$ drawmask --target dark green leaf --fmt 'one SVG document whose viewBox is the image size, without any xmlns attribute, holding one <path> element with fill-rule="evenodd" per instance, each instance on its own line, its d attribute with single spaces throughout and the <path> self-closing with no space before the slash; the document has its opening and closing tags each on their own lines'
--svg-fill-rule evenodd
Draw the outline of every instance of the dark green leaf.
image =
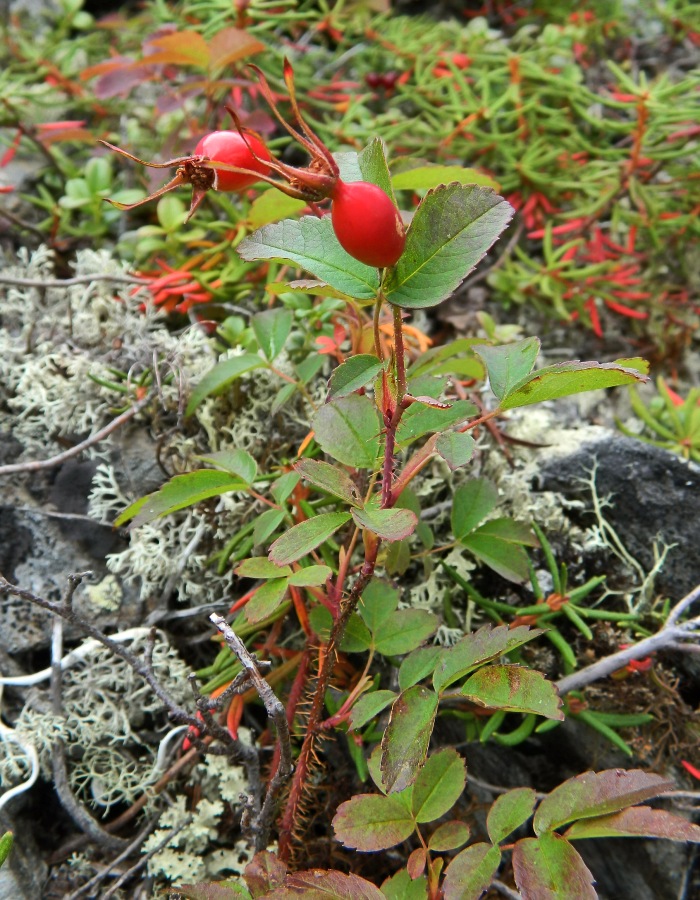
<svg viewBox="0 0 700 900">
<path fill-rule="evenodd" d="M 355 484 L 346 472 L 341 469 L 326 462 L 312 459 L 304 459 L 294 464 L 294 469 L 304 478 L 320 489 L 341 499 L 353 506 L 361 506 L 362 502 Z"/>
<path fill-rule="evenodd" d="M 471 459 L 473 454 L 475 443 L 473 438 L 469 435 L 465 433 L 448 431 L 439 435 L 436 442 L 436 449 L 438 453 L 447 463 L 450 469 L 454 470 L 468 463 Z"/>
<path fill-rule="evenodd" d="M 323 513 L 296 525 L 279 537 L 270 548 L 269 559 L 277 565 L 287 565 L 298 560 L 326 541 L 337 530 L 350 519 L 350 514 L 342 512 Z"/>
<path fill-rule="evenodd" d="M 343 250 L 334 234 L 330 217 L 305 216 L 298 220 L 288 220 L 265 226 L 242 241 L 237 248 L 239 255 L 245 260 L 277 259 L 289 262 L 304 269 L 341 292 L 359 300 L 369 300 L 375 297 L 379 286 L 377 269 L 357 261 Z"/>
<path fill-rule="evenodd" d="M 351 509 L 352 518 L 358 526 L 369 530 L 387 542 L 402 540 L 412 534 L 417 524 L 417 519 L 414 513 L 409 510 L 396 508 L 388 509 L 378 509 L 369 505 L 363 509 Z"/>
<path fill-rule="evenodd" d="M 348 621 L 340 648 L 345 652 L 363 652 L 369 649 L 371 645 L 371 636 L 367 627 L 360 617 L 354 612 Z"/>
<path fill-rule="evenodd" d="M 203 500 L 234 490 L 242 491 L 247 489 L 247 484 L 227 473 L 208 469 L 202 469 L 195 472 L 175 476 L 159 490 L 140 499 L 126 509 L 115 521 L 114 526 L 118 527 L 133 518 L 131 527 L 134 528 L 160 517 L 192 505 Z"/>
<path fill-rule="evenodd" d="M 396 203 L 386 158 L 386 153 L 384 143 L 381 138 L 375 137 L 359 155 L 358 160 L 363 180 L 377 185 Z"/>
<path fill-rule="evenodd" d="M 508 344 L 493 346 L 483 344 L 474 347 L 474 352 L 482 358 L 487 368 L 491 390 L 500 401 L 519 383 L 531 373 L 540 349 L 540 342 L 538 338 L 532 337 Z"/>
<path fill-rule="evenodd" d="M 376 851 L 389 848 L 405 840 L 414 832 L 414 820 L 399 799 L 391 796 L 365 794 L 355 796 L 340 805 L 332 821 L 336 839 L 345 846 L 362 851 Z"/>
<path fill-rule="evenodd" d="M 453 820 L 441 824 L 430 837 L 428 844 L 429 849 L 435 852 L 445 852 L 457 849 L 468 841 L 470 834 L 469 826 L 463 822 L 458 820 Z"/>
<path fill-rule="evenodd" d="M 413 786 L 412 809 L 417 823 L 426 823 L 436 820 L 449 811 L 462 794 L 466 783 L 466 765 L 454 748 L 445 748 L 430 756 L 418 774 Z"/>
<path fill-rule="evenodd" d="M 394 793 L 402 790 L 414 782 L 420 767 L 425 760 L 437 710 L 438 698 L 434 692 L 423 686 L 417 685 L 402 692 L 392 706 L 390 720 L 381 742 L 382 750 L 381 767 L 383 784 L 388 793 Z"/>
<path fill-rule="evenodd" d="M 444 409 L 432 407 L 418 402 L 411 405 L 404 414 L 397 430 L 397 445 L 402 447 L 426 434 L 445 431 L 453 426 L 462 423 L 479 411 L 470 401 L 458 400 L 449 407 Z"/>
<path fill-rule="evenodd" d="M 535 833 L 540 835 L 576 819 L 588 818 L 609 814 L 673 789 L 673 782 L 658 775 L 635 770 L 609 769 L 599 773 L 587 772 L 566 781 L 550 792 L 538 807 L 533 823 Z"/>
<path fill-rule="evenodd" d="M 443 887 L 443 900 L 478 900 L 489 887 L 500 863 L 501 854 L 499 849 L 487 843 L 478 843 L 470 846 L 460 852 L 452 861 L 446 869 Z"/>
<path fill-rule="evenodd" d="M 190 416 L 205 398 L 213 394 L 220 393 L 236 379 L 249 372 L 265 366 L 264 361 L 257 355 L 245 353 L 244 354 L 226 359 L 216 364 L 212 370 L 207 373 L 195 388 L 186 407 L 185 415 Z"/>
<path fill-rule="evenodd" d="M 246 451 L 236 448 L 232 448 L 212 453 L 206 456 L 195 457 L 204 462 L 208 462 L 217 468 L 237 476 L 249 485 L 253 483 L 257 475 L 257 464 L 254 458 Z"/>
<path fill-rule="evenodd" d="M 649 381 L 648 377 L 635 368 L 623 366 L 619 363 L 579 362 L 573 361 L 541 369 L 513 387 L 500 404 L 502 410 L 512 409 L 582 392 L 608 388 L 621 385 L 629 385 Z"/>
<path fill-rule="evenodd" d="M 383 363 L 375 356 L 370 354 L 358 354 L 351 357 L 336 368 L 331 375 L 329 383 L 329 395 L 330 399 L 346 396 L 369 384 L 376 376 L 383 367 Z"/>
<path fill-rule="evenodd" d="M 475 632 L 464 637 L 453 646 L 442 650 L 441 658 L 435 668 L 433 682 L 436 691 L 441 691 L 470 672 L 474 668 L 501 656 L 537 637 L 544 632 L 540 629 L 532 629 L 528 626 L 521 625 L 511 629 L 505 625 L 500 625 L 493 628 L 489 625 L 485 625 Z"/>
<path fill-rule="evenodd" d="M 540 900 L 597 900 L 598 895 L 593 887 L 594 878 L 577 851 L 566 840 L 555 834 L 545 834 L 540 839 L 528 838 L 517 842 L 513 851 L 512 860 L 516 884 L 524 897 Z"/>
<path fill-rule="evenodd" d="M 382 883 L 381 888 L 382 893 L 387 900 L 427 900 L 427 880 L 424 875 L 412 881 L 406 869 L 401 869 L 393 876 Z"/>
<path fill-rule="evenodd" d="M 288 582 L 286 577 L 267 581 L 257 589 L 244 608 L 248 622 L 255 623 L 262 621 L 272 615 L 282 602 L 287 591 Z"/>
<path fill-rule="evenodd" d="M 461 486 L 454 493 L 451 515 L 452 530 L 456 539 L 460 540 L 479 525 L 493 510 L 498 502 L 498 490 L 493 482 L 485 478 L 476 478 Z"/>
<path fill-rule="evenodd" d="M 287 472 L 277 478 L 271 488 L 271 493 L 273 497 L 278 504 L 283 504 L 289 497 L 300 480 L 300 476 L 295 472 Z"/>
<path fill-rule="evenodd" d="M 516 522 L 509 518 L 501 518 L 488 521 L 474 531 L 462 538 L 461 542 L 476 557 L 506 579 L 518 583 L 526 580 L 529 575 L 528 558 L 521 545 L 537 546 L 537 541 L 527 525 Z"/>
<path fill-rule="evenodd" d="M 700 827 L 684 819 L 665 810 L 654 809 L 644 806 L 635 806 L 610 815 L 575 822 L 563 835 L 568 840 L 608 837 L 637 837 L 660 838 L 674 841 L 700 843 Z"/>
<path fill-rule="evenodd" d="M 464 684 L 460 693 L 478 706 L 509 711 L 532 713 L 553 719 L 561 720 L 565 718 L 561 710 L 562 702 L 554 684 L 546 679 L 542 673 L 524 666 L 510 665 L 491 665 L 478 669 Z"/>
<path fill-rule="evenodd" d="M 282 308 L 276 308 L 259 312 L 252 317 L 251 323 L 261 349 L 266 359 L 272 362 L 281 351 L 290 333 L 293 321 L 293 311 Z"/>
<path fill-rule="evenodd" d="M 530 788 L 524 787 L 510 790 L 506 793 L 501 795 L 492 803 L 487 816 L 487 829 L 489 837 L 493 843 L 497 844 L 526 822 L 533 813 L 536 801 L 536 792 Z"/>
<path fill-rule="evenodd" d="M 317 442 L 324 452 L 343 464 L 357 468 L 374 469 L 380 446 L 380 427 L 379 417 L 376 407 L 368 397 L 354 394 L 327 403 L 321 406 L 315 415 L 312 424 Z"/>
<path fill-rule="evenodd" d="M 379 690 L 371 693 L 362 695 L 352 708 L 349 721 L 349 727 L 354 730 L 361 728 L 393 702 L 396 697 L 396 692 L 388 690 Z"/>
<path fill-rule="evenodd" d="M 281 523 L 285 515 L 284 510 L 274 509 L 268 509 L 256 517 L 253 533 L 254 544 L 257 546 L 265 542 Z"/>
<path fill-rule="evenodd" d="M 416 648 L 403 660 L 399 669 L 399 688 L 403 690 L 422 680 L 433 672 L 442 649 L 439 645 Z"/>
<path fill-rule="evenodd" d="M 510 221 L 514 211 L 508 203 L 490 189 L 453 183 L 430 191 L 417 209 L 407 234 L 406 249 L 384 285 L 385 296 L 391 303 L 404 308 L 423 308 L 436 305 L 449 296 L 483 257 Z"/>
<path fill-rule="evenodd" d="M 406 609 L 393 612 L 389 617 L 378 624 L 373 634 L 373 645 L 377 653 L 387 656 L 402 655 L 413 650 L 434 634 L 439 625 L 439 620 L 434 614 L 426 610 L 414 609 Z"/>
<path fill-rule="evenodd" d="M 397 609 L 399 598 L 399 591 L 386 581 L 374 577 L 362 593 L 358 607 L 359 614 L 372 632 Z"/>
</svg>

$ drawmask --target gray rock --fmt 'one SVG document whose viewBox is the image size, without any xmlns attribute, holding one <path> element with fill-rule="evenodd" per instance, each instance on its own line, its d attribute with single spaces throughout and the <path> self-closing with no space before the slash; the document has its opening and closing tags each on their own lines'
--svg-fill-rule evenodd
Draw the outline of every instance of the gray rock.
<svg viewBox="0 0 700 900">
<path fill-rule="evenodd" d="M 20 818 L 16 819 L 5 810 L 0 815 L 0 835 L 12 830 L 15 838 L 10 855 L 0 870 L 0 900 L 41 900 L 45 895 L 45 887 L 48 871 L 35 840 L 32 829 Z M 21 805 L 21 800 L 15 800 L 17 804 Z"/>
</svg>

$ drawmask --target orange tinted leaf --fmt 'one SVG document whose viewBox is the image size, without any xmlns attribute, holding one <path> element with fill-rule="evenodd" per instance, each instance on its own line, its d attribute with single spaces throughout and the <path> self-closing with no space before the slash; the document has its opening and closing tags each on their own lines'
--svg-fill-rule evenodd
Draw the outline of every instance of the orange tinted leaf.
<svg viewBox="0 0 700 900">
<path fill-rule="evenodd" d="M 142 62 L 146 62 L 150 64 L 174 64 L 193 65 L 203 68 L 209 65 L 210 59 L 210 50 L 204 38 L 198 32 L 188 31 L 186 32 L 175 32 L 155 39 L 149 42 L 148 48 L 156 48 L 156 52 L 148 54 Z"/>
<path fill-rule="evenodd" d="M 210 56 L 209 61 L 209 66 L 213 70 L 222 68 L 240 60 L 261 52 L 266 49 L 265 45 L 246 31 L 232 27 L 218 32 L 208 43 Z"/>
</svg>

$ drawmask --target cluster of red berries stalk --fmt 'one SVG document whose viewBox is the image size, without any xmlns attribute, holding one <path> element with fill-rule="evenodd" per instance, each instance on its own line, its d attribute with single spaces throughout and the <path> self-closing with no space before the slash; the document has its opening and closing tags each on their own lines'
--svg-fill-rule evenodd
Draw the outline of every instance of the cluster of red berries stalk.
<svg viewBox="0 0 700 900">
<path fill-rule="evenodd" d="M 259 136 L 243 127 L 235 111 L 228 106 L 236 131 L 213 131 L 199 141 L 193 155 L 158 163 L 146 162 L 107 142 L 101 142 L 110 149 L 140 164 L 155 168 L 177 167 L 175 176 L 166 184 L 143 200 L 133 204 L 112 203 L 122 209 L 132 209 L 162 195 L 181 185 L 191 184 L 193 189 L 188 219 L 192 216 L 208 190 L 238 192 L 259 181 L 269 183 L 289 195 L 314 205 L 328 198 L 332 200 L 331 217 L 333 229 L 340 244 L 351 256 L 368 265 L 383 268 L 395 266 L 405 247 L 405 229 L 399 212 L 390 197 L 379 187 L 368 182 L 346 182 L 341 179 L 338 167 L 330 151 L 302 118 L 296 98 L 291 64 L 285 59 L 284 76 L 297 128 L 288 123 L 278 111 L 274 98 L 262 72 L 256 66 L 251 66 L 258 75 L 262 93 L 280 123 L 310 154 L 310 164 L 304 168 L 290 166 L 274 158 Z"/>
</svg>

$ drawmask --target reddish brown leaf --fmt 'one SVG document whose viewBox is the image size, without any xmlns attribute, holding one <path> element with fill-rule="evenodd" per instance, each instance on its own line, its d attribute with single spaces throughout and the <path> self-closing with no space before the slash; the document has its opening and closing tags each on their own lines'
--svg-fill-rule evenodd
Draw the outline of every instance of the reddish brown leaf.
<svg viewBox="0 0 700 900">
<path fill-rule="evenodd" d="M 661 838 L 676 841 L 700 843 L 700 827 L 682 818 L 664 810 L 659 810 L 644 806 L 629 808 L 611 815 L 576 822 L 563 834 L 568 840 L 601 837 L 640 837 Z"/>
<path fill-rule="evenodd" d="M 577 851 L 565 840 L 556 834 L 545 834 L 540 839 L 528 838 L 517 842 L 513 850 L 512 861 L 516 884 L 521 893 L 523 900 L 597 900 L 597 894 L 593 887 L 594 879 Z"/>
<path fill-rule="evenodd" d="M 332 870 L 313 869 L 296 873 L 286 877 L 284 885 L 265 895 L 264 900 L 291 900 L 298 897 L 303 897 L 307 900 L 385 900 L 384 896 L 378 888 L 361 877 L 352 874 L 348 875 Z"/>
<path fill-rule="evenodd" d="M 249 889 L 255 898 L 263 896 L 267 892 L 283 883 L 286 873 L 286 865 L 274 854 L 268 851 L 259 851 L 245 868 L 244 879 Z"/>
<path fill-rule="evenodd" d="M 410 855 L 407 862 L 407 870 L 411 879 L 414 880 L 420 877 L 424 872 L 427 860 L 427 855 L 425 849 L 421 847 L 413 851 Z"/>
<path fill-rule="evenodd" d="M 209 65 L 211 70 L 217 70 L 231 65 L 235 62 L 266 50 L 266 46 L 246 31 L 234 27 L 230 27 L 217 32 L 209 42 L 209 50 L 210 54 Z"/>
<path fill-rule="evenodd" d="M 142 61 L 151 65 L 156 64 L 172 64 L 193 65 L 203 69 L 208 66 L 210 59 L 210 50 L 204 38 L 198 32 L 191 31 L 175 32 L 150 40 L 147 48 L 156 48 L 154 52 L 149 52 Z"/>
</svg>

